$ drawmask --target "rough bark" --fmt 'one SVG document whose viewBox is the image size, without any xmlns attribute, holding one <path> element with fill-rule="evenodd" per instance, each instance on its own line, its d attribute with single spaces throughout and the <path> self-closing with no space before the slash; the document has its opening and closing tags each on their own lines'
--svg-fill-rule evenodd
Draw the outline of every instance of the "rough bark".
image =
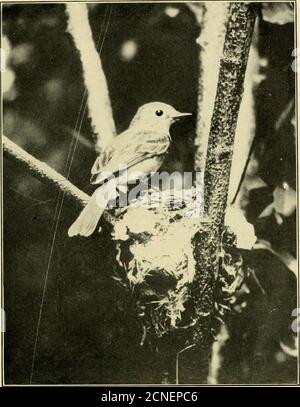
<svg viewBox="0 0 300 407">
<path fill-rule="evenodd" d="M 212 331 L 212 316 L 214 305 L 214 290 L 216 278 L 216 274 L 218 270 L 219 238 L 219 234 L 217 228 L 210 222 L 202 223 L 201 230 L 195 235 L 194 246 L 194 254 L 196 261 L 196 267 L 194 279 L 192 284 L 191 293 L 196 321 L 192 334 L 192 342 L 197 345 L 196 352 L 198 352 L 197 363 L 195 367 L 193 375 L 194 379 L 194 383 L 202 383 L 206 382 L 208 373 L 211 353 L 211 348 L 213 340 Z"/>
<path fill-rule="evenodd" d="M 221 60 L 217 91 L 208 144 L 208 150 L 205 171 L 205 211 L 215 225 L 220 229 L 223 225 L 227 200 L 228 189 L 235 133 L 240 104 L 243 93 L 243 88 L 245 73 L 255 20 L 255 14 L 254 5 L 250 3 L 232 3 L 225 39 L 223 54 Z"/>
<path fill-rule="evenodd" d="M 226 207 L 235 132 L 240 104 L 243 92 L 243 84 L 256 13 L 253 4 L 245 3 L 232 3 L 230 9 L 230 15 L 227 27 L 223 52 L 221 59 L 217 90 L 209 137 L 205 173 L 205 180 L 204 189 L 206 223 L 202 225 L 201 229 L 195 239 L 195 246 L 194 253 L 197 263 L 196 272 L 191 291 L 196 321 L 193 332 L 193 342 L 197 344 L 198 356 L 198 372 L 199 382 L 203 382 L 208 370 L 212 341 L 212 317 L 214 305 L 214 291 L 218 270 L 220 243 Z"/>
</svg>

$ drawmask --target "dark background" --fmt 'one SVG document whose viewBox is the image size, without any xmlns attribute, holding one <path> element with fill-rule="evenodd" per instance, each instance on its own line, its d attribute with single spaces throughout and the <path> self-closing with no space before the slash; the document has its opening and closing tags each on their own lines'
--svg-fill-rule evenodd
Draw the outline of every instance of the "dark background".
<svg viewBox="0 0 300 407">
<path fill-rule="evenodd" d="M 114 248 L 108 239 L 97 236 L 86 239 L 68 239 L 66 231 L 80 209 L 66 199 L 63 204 L 50 265 L 36 353 L 33 382 L 42 384 L 71 383 L 160 383 L 165 360 L 150 347 L 145 349 L 139 346 L 140 328 L 134 316 L 123 307 L 124 294 L 111 279 Z M 118 132 L 125 130 L 140 104 L 155 100 L 169 103 L 179 110 L 195 113 L 193 119 L 177 125 L 172 130 L 173 144 L 165 168 L 171 170 L 188 171 L 193 169 L 193 162 L 199 67 L 197 39 L 199 31 L 194 15 L 184 4 L 172 5 L 180 10 L 174 19 L 165 14 L 166 4 L 114 4 L 101 58 L 108 83 L 114 117 Z M 15 74 L 14 89 L 4 100 L 4 134 L 30 153 L 63 174 L 84 89 L 80 60 L 71 38 L 66 31 L 66 15 L 62 4 L 3 6 L 3 31 L 12 45 L 10 65 Z M 11 161 L 4 160 L 4 260 L 5 308 L 7 320 L 5 339 L 5 382 L 9 384 L 27 384 L 30 380 L 34 341 L 48 259 L 57 213 L 58 195 L 28 174 L 20 173 Z M 260 175 L 268 185 L 267 191 L 259 192 L 248 208 L 254 222 L 259 206 L 269 204 L 271 191 L 284 180 L 295 189 L 295 144 L 292 126 L 287 122 L 285 130 L 275 134 L 274 125 L 285 106 L 294 96 L 294 74 L 291 69 L 293 42 L 293 24 L 277 25 L 261 21 L 259 47 L 261 55 L 269 58 L 269 65 L 265 70 L 266 78 L 259 87 L 256 97 L 257 129 L 256 141 Z M 280 364 L 274 355 L 278 353 L 278 338 L 275 333 L 267 342 L 268 357 L 256 365 L 250 373 L 230 358 L 222 380 L 226 382 L 295 382 L 296 364 L 287 356 Z M 90 120 L 85 116 L 81 130 L 81 137 L 75 153 L 69 179 L 77 186 L 90 194 L 88 182 L 95 156 Z M 295 212 L 280 227 L 271 219 L 259 229 L 261 235 L 277 247 L 283 244 L 294 256 L 296 251 Z M 287 269 L 272 260 L 269 265 L 264 257 L 257 260 L 267 281 L 279 278 L 276 297 L 296 296 L 296 283 Z M 89 17 L 95 39 L 103 27 L 107 4 L 91 6 Z M 138 46 L 136 55 L 129 61 L 123 60 L 120 51 L 126 40 L 135 40 Z M 261 308 L 259 294 L 251 300 L 254 305 L 246 316 L 254 325 Z M 169 364 L 175 368 L 174 348 Z M 237 336 L 234 348 L 240 345 Z M 275 269 L 275 275 L 266 273 Z M 281 320 L 281 313 L 274 324 Z"/>
</svg>

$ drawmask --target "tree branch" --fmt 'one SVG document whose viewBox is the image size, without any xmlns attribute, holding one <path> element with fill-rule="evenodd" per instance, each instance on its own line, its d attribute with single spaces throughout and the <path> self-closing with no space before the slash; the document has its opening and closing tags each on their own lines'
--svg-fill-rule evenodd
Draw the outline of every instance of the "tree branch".
<svg viewBox="0 0 300 407">
<path fill-rule="evenodd" d="M 248 3 L 231 3 L 231 13 L 228 23 L 220 69 L 217 92 L 208 144 L 208 149 L 205 172 L 205 211 L 210 217 L 216 226 L 222 227 L 224 220 L 226 206 L 235 133 L 240 105 L 243 93 L 243 87 L 246 68 L 255 20 L 254 4 Z"/>
<path fill-rule="evenodd" d="M 5 136 L 3 136 L 3 152 L 5 156 L 11 159 L 20 166 L 20 168 L 27 170 L 38 179 L 45 183 L 54 187 L 59 191 L 65 193 L 69 197 L 73 199 L 83 206 L 87 203 L 90 197 L 53 169 L 44 163 L 34 157 Z"/>
<path fill-rule="evenodd" d="M 212 318 L 214 307 L 214 291 L 218 273 L 220 245 L 226 207 L 235 132 L 239 109 L 243 91 L 243 85 L 248 56 L 256 14 L 252 3 L 231 3 L 230 10 L 230 15 L 227 27 L 223 52 L 221 60 L 217 90 L 209 137 L 205 173 L 205 211 L 208 220 L 207 224 L 203 224 L 200 231 L 196 234 L 194 254 L 196 262 L 196 270 L 191 289 L 191 293 L 196 321 L 193 331 L 193 342 L 197 344 L 198 356 L 197 365 L 199 382 L 205 380 L 205 374 L 207 377 L 212 341 Z"/>
<path fill-rule="evenodd" d="M 197 42 L 199 46 L 199 64 L 200 68 L 199 77 L 197 125 L 195 143 L 196 148 L 195 157 L 195 171 L 204 171 L 207 152 L 208 139 L 216 94 L 218 77 L 220 65 L 220 61 L 224 44 L 226 25 L 228 20 L 229 8 L 228 3 L 207 2 L 205 3 L 187 3 L 188 7 L 193 11 L 197 20 L 201 30 Z"/>
<path fill-rule="evenodd" d="M 260 74 L 260 67 L 267 61 L 264 59 L 260 59 L 257 47 L 258 37 L 259 37 L 258 26 L 258 21 L 256 21 L 245 75 L 245 85 L 242 99 L 239 111 L 235 136 L 229 187 L 228 196 L 228 204 L 236 203 L 239 207 L 240 204 L 239 199 L 241 198 L 241 194 L 238 200 L 235 199 L 246 166 L 253 141 L 255 133 L 256 127 L 255 104 L 254 93 L 259 83 L 264 79 L 264 75 Z"/>
<path fill-rule="evenodd" d="M 87 99 L 88 107 L 93 129 L 96 134 L 96 150 L 101 151 L 105 146 L 109 145 L 116 134 L 115 123 L 114 123 L 108 87 L 100 56 L 95 46 L 92 33 L 89 22 L 87 4 L 66 3 L 66 10 L 68 17 L 68 30 L 72 37 L 79 52 L 83 70 L 83 76 L 87 92 Z M 109 15 L 106 23 L 108 27 Z M 103 35 L 106 36 L 106 29 Z"/>
</svg>

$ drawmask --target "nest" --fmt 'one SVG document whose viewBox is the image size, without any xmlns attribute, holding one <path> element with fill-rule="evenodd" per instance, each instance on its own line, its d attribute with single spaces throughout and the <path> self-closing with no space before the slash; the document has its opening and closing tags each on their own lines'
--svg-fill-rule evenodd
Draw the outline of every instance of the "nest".
<svg viewBox="0 0 300 407">
<path fill-rule="evenodd" d="M 131 292 L 135 299 L 137 315 L 142 322 L 145 337 L 146 333 L 160 337 L 172 330 L 183 327 L 183 318 L 190 296 L 190 287 L 195 274 L 195 263 L 193 241 L 195 235 L 201 227 L 201 209 L 194 189 L 192 189 L 190 205 L 181 204 L 175 195 L 169 195 L 167 201 L 162 192 L 152 190 L 138 199 L 120 213 L 114 225 L 112 236 L 116 242 L 117 252 L 118 271 L 114 278 L 125 288 Z M 218 298 L 216 305 L 216 313 L 222 316 L 228 306 L 227 302 L 240 284 L 242 280 L 241 267 L 241 257 L 236 258 L 232 253 L 227 252 L 224 244 L 220 255 L 222 270 L 219 281 Z M 230 246 L 234 246 L 234 235 L 226 230 L 224 237 L 232 236 Z"/>
</svg>

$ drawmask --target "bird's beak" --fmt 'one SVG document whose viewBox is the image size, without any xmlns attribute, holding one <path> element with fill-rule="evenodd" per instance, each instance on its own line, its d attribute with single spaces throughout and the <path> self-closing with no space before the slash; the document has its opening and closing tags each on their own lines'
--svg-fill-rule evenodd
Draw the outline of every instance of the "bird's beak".
<svg viewBox="0 0 300 407">
<path fill-rule="evenodd" d="M 177 112 L 177 111 L 173 114 L 173 118 L 176 119 L 178 119 L 182 117 L 185 117 L 190 116 L 193 114 L 191 113 L 185 113 Z"/>
</svg>

